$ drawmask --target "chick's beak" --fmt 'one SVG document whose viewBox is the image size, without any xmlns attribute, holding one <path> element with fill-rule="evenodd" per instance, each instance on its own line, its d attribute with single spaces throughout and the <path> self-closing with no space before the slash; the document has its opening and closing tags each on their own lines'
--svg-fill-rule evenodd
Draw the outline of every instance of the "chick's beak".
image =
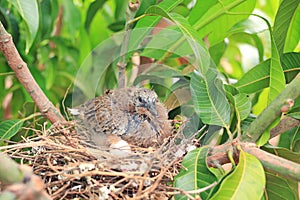
<svg viewBox="0 0 300 200">
<path fill-rule="evenodd" d="M 155 116 L 158 116 L 158 113 L 156 109 L 156 105 L 155 102 L 150 104 L 149 103 L 148 108 L 149 112 Z"/>
</svg>

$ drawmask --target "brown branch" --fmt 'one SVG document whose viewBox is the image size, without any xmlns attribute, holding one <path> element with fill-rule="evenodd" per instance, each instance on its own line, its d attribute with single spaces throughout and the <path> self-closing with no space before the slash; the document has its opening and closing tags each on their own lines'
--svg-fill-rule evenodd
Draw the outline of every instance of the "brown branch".
<svg viewBox="0 0 300 200">
<path fill-rule="evenodd" d="M 291 161 L 280 157 L 262 150 L 256 147 L 253 147 L 253 145 L 247 145 L 247 143 L 242 143 L 241 146 L 244 151 L 249 153 L 253 155 L 260 160 L 260 161 L 266 170 L 272 172 L 276 174 L 279 174 L 285 177 L 291 178 L 300 181 L 300 164 Z"/>
<path fill-rule="evenodd" d="M 270 134 L 270 138 L 273 138 L 293 128 L 300 125 L 300 121 L 291 117 L 287 116 L 286 116 L 282 118 L 278 125 L 271 129 Z"/>
<path fill-rule="evenodd" d="M 249 153 L 253 155 L 258 159 L 259 159 L 262 164 L 266 170 L 274 173 L 300 181 L 300 164 L 291 161 L 281 157 L 272 154 L 258 148 L 255 143 L 241 142 L 235 141 L 232 143 L 227 143 L 216 147 L 210 152 L 210 156 L 207 157 L 207 165 L 210 167 L 217 167 L 230 162 L 227 152 L 231 149 L 234 149 L 233 156 L 236 162 L 240 154 L 237 150 L 237 146 L 240 145 L 244 151 Z"/>
<path fill-rule="evenodd" d="M 29 94 L 39 109 L 42 114 L 53 123 L 60 122 L 64 122 L 65 120 L 59 112 L 49 100 L 38 85 L 32 76 L 26 64 L 22 59 L 17 50 L 13 42 L 11 35 L 7 33 L 1 22 L 0 23 L 0 50 L 4 55 L 9 65 L 15 73 L 16 76 L 21 83 Z"/>
</svg>

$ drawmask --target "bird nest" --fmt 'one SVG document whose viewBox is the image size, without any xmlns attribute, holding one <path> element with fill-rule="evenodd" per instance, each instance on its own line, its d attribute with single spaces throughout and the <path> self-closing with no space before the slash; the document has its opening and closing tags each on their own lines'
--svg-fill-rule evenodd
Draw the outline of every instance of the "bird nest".
<svg viewBox="0 0 300 200">
<path fill-rule="evenodd" d="M 33 168 L 34 173 L 40 176 L 44 180 L 46 192 L 54 199 L 158 199 L 168 199 L 173 195 L 181 192 L 172 186 L 174 176 L 178 173 L 181 166 L 180 161 L 188 146 L 191 141 L 183 140 L 179 133 L 165 139 L 162 145 L 157 148 L 133 148 L 132 152 L 123 157 L 113 155 L 106 150 L 101 149 L 87 148 L 81 144 L 78 138 L 73 124 L 70 122 L 63 126 L 52 128 L 42 131 L 36 131 L 38 136 L 23 140 L 23 142 L 7 146 L 6 153 L 15 158 L 21 159 L 21 162 L 28 164 Z"/>
</svg>

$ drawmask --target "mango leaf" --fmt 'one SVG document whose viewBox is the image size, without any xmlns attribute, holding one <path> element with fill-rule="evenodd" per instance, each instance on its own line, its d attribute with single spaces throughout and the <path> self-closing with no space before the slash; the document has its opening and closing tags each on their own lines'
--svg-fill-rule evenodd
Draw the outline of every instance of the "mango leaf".
<svg viewBox="0 0 300 200">
<path fill-rule="evenodd" d="M 298 6 L 299 6 L 300 0 L 283 0 L 280 5 L 277 12 L 274 24 L 273 34 L 274 36 L 274 40 L 276 44 L 278 51 L 280 57 L 283 53 L 285 43 L 288 31 L 294 15 Z"/>
<path fill-rule="evenodd" d="M 11 0 L 11 2 L 17 10 L 23 19 L 26 24 L 27 30 L 26 45 L 25 52 L 28 53 L 30 49 L 37 34 L 37 33 L 39 26 L 39 15 L 37 1 L 35 0 L 21 1 L 23 0 Z"/>
<path fill-rule="evenodd" d="M 165 17 L 173 21 L 180 30 L 184 36 L 180 40 L 175 43 L 177 44 L 186 41 L 188 42 L 193 51 L 194 55 L 196 58 L 196 62 L 202 73 L 205 73 L 208 69 L 209 63 L 210 65 L 210 57 L 208 51 L 203 48 L 204 46 L 203 42 L 198 39 L 198 35 L 196 31 L 195 30 L 184 17 L 175 13 L 169 13 L 161 7 L 158 5 L 154 5 L 156 6 L 151 6 L 146 12 L 146 14 L 157 15 Z"/>
<path fill-rule="evenodd" d="M 229 120 L 230 116 L 230 107 L 228 102 L 226 98 L 222 82 L 217 78 L 217 72 L 212 68 L 210 68 L 210 58 L 208 52 L 201 46 L 201 42 L 198 41 L 196 32 L 185 19 L 181 16 L 176 14 L 168 13 L 159 6 L 151 6 L 146 13 L 160 15 L 165 17 L 175 22 L 178 27 L 184 35 L 186 40 L 187 40 L 193 50 L 195 57 L 197 66 L 199 70 L 192 75 L 191 86 L 191 90 L 195 107 L 196 112 L 200 117 L 203 123 L 214 125 L 218 125 L 224 127 L 228 127 Z"/>
<path fill-rule="evenodd" d="M 75 38 L 76 34 L 79 29 L 81 21 L 81 17 L 80 13 L 78 9 L 75 5 L 73 1 L 62 1 L 62 2 L 64 9 L 63 20 L 69 33 L 69 36 L 73 39 Z"/>
<path fill-rule="evenodd" d="M 189 15 L 188 21 L 192 24 L 194 24 L 211 8 L 218 3 L 218 0 L 211 0 L 209 1 L 197 1 L 195 5 L 192 9 Z"/>
<path fill-rule="evenodd" d="M 246 93 L 248 94 L 257 92 L 267 87 L 268 87 L 270 78 L 270 59 L 267 60 L 257 65 L 246 73 L 234 86 L 242 93 Z M 293 52 L 291 53 L 287 53 L 283 54 L 282 61 L 282 67 L 288 84 L 300 71 L 300 53 L 297 53 Z"/>
<path fill-rule="evenodd" d="M 203 76 L 196 72 L 193 73 L 190 84 L 192 96 L 195 107 L 196 112 L 199 116 L 203 122 L 203 123 L 213 125 L 218 125 L 224 127 L 228 127 L 230 116 L 230 107 L 225 95 L 224 89 L 221 80 L 217 79 L 217 72 L 211 69 Z"/>
<path fill-rule="evenodd" d="M 246 94 L 241 93 L 234 96 L 233 97 L 235 102 L 235 106 L 236 112 L 238 119 L 239 120 L 241 121 L 245 119 L 249 116 L 251 109 L 251 102 L 249 98 Z"/>
<path fill-rule="evenodd" d="M 246 0 L 248 1 L 240 0 L 223 0 L 221 1 L 212 1 L 203 5 L 202 9 L 200 11 L 201 6 L 197 9 L 192 10 L 192 12 L 199 12 L 201 17 L 199 18 L 193 14 L 189 20 L 192 24 L 192 25 L 199 33 L 200 39 L 208 35 L 208 39 L 211 45 L 217 44 L 223 40 L 228 34 L 227 32 L 233 25 L 242 20 L 248 18 L 248 17 L 255 7 L 256 0 Z M 203 2 L 199 0 L 198 4 L 203 4 Z M 206 12 L 203 15 L 203 9 Z M 242 12 L 243 14 L 238 14 Z"/>
<path fill-rule="evenodd" d="M 299 152 L 296 150 L 295 149 L 295 145 L 297 140 L 300 139 L 300 128 L 299 126 L 291 129 L 280 135 L 280 137 L 279 141 L 277 145 L 278 147 L 282 147 L 293 151 L 295 152 Z"/>
<path fill-rule="evenodd" d="M 0 124 L 0 140 L 5 140 L 10 138 L 14 136 L 21 128 L 24 122 L 23 120 L 5 120 L 7 121 L 2 121 Z"/>
<path fill-rule="evenodd" d="M 266 172 L 266 182 L 267 180 L 266 189 L 266 193 L 267 199 L 279 199 L 294 200 L 298 199 L 298 195 L 296 191 L 295 192 L 295 187 L 297 188 L 298 185 L 296 181 L 293 182 L 295 183 L 291 185 L 291 183 L 285 178 Z"/>
<path fill-rule="evenodd" d="M 217 180 L 213 173 L 211 173 L 206 164 L 206 157 L 209 149 L 206 145 L 205 147 L 200 148 L 192 151 L 187 154 L 184 158 L 181 164 L 185 167 L 183 168 L 182 168 L 179 174 L 175 176 L 175 180 L 174 185 L 175 187 L 185 191 L 189 191 L 196 190 L 202 188 L 211 184 L 215 181 L 217 181 Z M 200 193 L 201 198 L 203 199 L 207 199 L 210 190 L 207 190 L 207 191 Z M 188 198 L 183 195 L 176 195 L 175 198 L 177 200 L 187 199 Z"/>
<path fill-rule="evenodd" d="M 143 32 L 143 33 L 140 34 L 139 37 L 135 37 L 134 40 L 130 40 L 130 46 L 132 46 L 132 48 L 136 48 L 142 41 L 145 37 L 152 29 L 151 27 L 153 27 L 158 23 L 161 18 L 161 16 L 147 16 L 145 17 L 144 17 L 140 20 L 138 22 L 135 27 L 135 29 L 141 28 L 145 28 Z M 161 8 L 167 12 L 171 11 L 173 9 L 182 2 L 184 1 L 182 0 L 164 0 L 158 4 Z"/>
<path fill-rule="evenodd" d="M 260 162 L 257 158 L 252 155 L 242 151 L 240 151 L 239 162 L 235 170 L 228 176 L 223 180 L 219 189 L 211 199 L 211 200 L 222 199 L 241 200 L 239 199 L 248 200 L 257 199 L 261 199 L 264 191 L 265 183 L 266 182 L 265 177 L 264 170 Z"/>
<path fill-rule="evenodd" d="M 283 69 L 281 65 L 280 57 L 275 41 L 270 23 L 263 17 L 256 15 L 265 21 L 268 26 L 269 32 L 270 32 L 271 44 L 271 49 L 270 68 L 270 79 L 269 86 L 270 90 L 269 91 L 268 104 L 270 104 L 279 94 L 285 87 L 285 83 L 286 83 L 284 74 Z"/>
<path fill-rule="evenodd" d="M 106 2 L 108 0 L 97 0 L 93 2 L 90 5 L 86 14 L 85 27 L 85 28 L 88 32 L 92 21 L 94 18 L 94 17 L 99 9 L 101 9 Z"/>
<path fill-rule="evenodd" d="M 287 115 L 296 119 L 300 120 L 300 112 L 291 112 L 293 113 L 288 113 Z"/>
<path fill-rule="evenodd" d="M 296 46 L 299 44 L 300 32 L 300 7 L 299 5 L 292 20 L 290 24 L 291 24 L 289 30 L 287 34 L 287 36 L 284 48 L 284 52 L 286 52 L 299 51 L 299 47 Z"/>
<path fill-rule="evenodd" d="M 125 20 L 126 12 L 126 10 L 128 6 L 128 1 L 118 0 L 114 0 L 115 2 L 116 7 L 115 12 L 115 19 L 118 20 Z"/>
<path fill-rule="evenodd" d="M 183 76 L 180 71 L 170 67 L 164 65 L 154 64 L 151 67 L 141 74 L 136 77 L 133 84 L 136 85 L 142 81 L 151 79 L 155 79 L 159 78 L 164 80 L 170 78 L 175 77 L 179 77 Z"/>
</svg>

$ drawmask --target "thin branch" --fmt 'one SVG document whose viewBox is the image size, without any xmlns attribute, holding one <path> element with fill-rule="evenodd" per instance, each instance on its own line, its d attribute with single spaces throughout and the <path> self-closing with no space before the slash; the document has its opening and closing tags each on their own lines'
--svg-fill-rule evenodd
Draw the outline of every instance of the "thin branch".
<svg viewBox="0 0 300 200">
<path fill-rule="evenodd" d="M 300 181 L 300 164 L 291 161 L 280 157 L 262 150 L 252 145 L 249 146 L 246 142 L 240 145 L 244 151 L 249 153 L 253 155 L 260 160 L 265 169 L 274 173 L 277 174 Z"/>
<path fill-rule="evenodd" d="M 259 138 L 264 132 L 282 113 L 282 109 L 284 106 L 288 106 L 288 101 L 296 99 L 300 94 L 300 78 L 299 73 L 294 79 L 273 101 L 249 126 L 242 138 L 242 141 L 252 142 L 256 142 Z"/>
<path fill-rule="evenodd" d="M 1 22 L 0 23 L 0 50 L 4 55 L 9 65 L 15 73 L 16 76 L 21 83 L 25 88 L 43 115 L 53 123 L 60 122 L 64 122 L 65 120 L 63 117 L 55 107 L 49 100 L 38 85 L 31 74 L 26 63 L 22 59 L 17 50 L 12 40 L 12 36 L 7 33 Z"/>
<path fill-rule="evenodd" d="M 300 164 L 291 161 L 286 159 L 267 152 L 258 148 L 255 143 L 241 142 L 235 141 L 232 143 L 228 143 L 218 146 L 211 151 L 210 156 L 207 157 L 207 165 L 210 167 L 217 167 L 230 162 L 228 157 L 227 152 L 231 149 L 237 150 L 236 146 L 240 145 L 244 151 L 249 153 L 253 155 L 260 160 L 265 169 L 274 173 L 300 181 Z M 233 157 L 238 160 L 239 152 L 234 151 Z"/>
<path fill-rule="evenodd" d="M 132 1 L 129 1 L 126 13 L 126 21 L 124 34 L 123 41 L 122 46 L 121 44 L 120 60 L 117 65 L 118 65 L 119 69 L 118 86 L 120 88 L 124 88 L 126 85 L 126 69 L 127 63 L 126 58 L 126 54 L 128 50 L 128 48 L 130 37 L 130 30 L 132 26 L 131 20 L 134 18 L 136 12 L 139 7 L 140 3 L 139 0 L 134 0 L 136 1 L 130 0 Z"/>
<path fill-rule="evenodd" d="M 270 134 L 270 138 L 273 138 L 293 128 L 300 125 L 300 121 L 291 117 L 287 116 L 283 117 L 285 118 L 282 118 L 278 125 L 271 129 Z"/>
</svg>

